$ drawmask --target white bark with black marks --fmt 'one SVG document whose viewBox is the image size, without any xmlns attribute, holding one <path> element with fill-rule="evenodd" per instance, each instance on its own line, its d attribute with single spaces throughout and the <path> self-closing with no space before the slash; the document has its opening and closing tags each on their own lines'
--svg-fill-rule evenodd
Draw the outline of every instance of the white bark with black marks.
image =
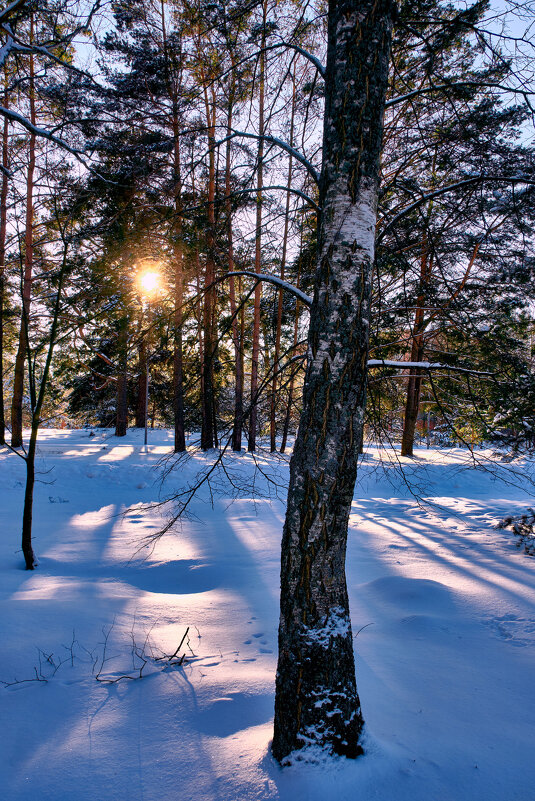
<svg viewBox="0 0 535 801">
<path fill-rule="evenodd" d="M 334 753 L 354 757 L 363 751 L 359 741 L 363 723 L 355 677 L 353 643 L 345 575 L 345 560 L 349 513 L 353 496 L 365 406 L 369 324 L 380 152 L 394 4 L 391 0 L 330 0 L 322 172 L 320 186 L 319 259 L 310 322 L 307 369 L 300 427 L 291 463 L 287 512 L 283 535 L 281 573 L 281 607 L 273 753 L 282 762 L 298 749 Z"/>
</svg>

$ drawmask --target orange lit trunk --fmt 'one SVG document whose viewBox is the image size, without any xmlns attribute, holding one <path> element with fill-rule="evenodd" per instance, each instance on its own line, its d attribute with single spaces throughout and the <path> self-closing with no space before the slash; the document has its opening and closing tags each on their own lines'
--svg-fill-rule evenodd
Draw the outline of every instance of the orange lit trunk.
<svg viewBox="0 0 535 801">
<path fill-rule="evenodd" d="M 256 438 L 258 423 L 258 368 L 260 345 L 260 322 L 261 282 L 258 282 L 255 289 L 254 299 L 253 335 L 251 365 L 251 392 L 248 451 L 254 452 L 256 448 Z M 261 258 L 263 183 L 263 170 L 264 142 L 260 137 L 258 147 L 258 160 L 256 206 L 255 262 L 254 268 L 256 273 L 261 273 Z M 264 106 L 265 84 L 265 54 L 267 6 L 267 2 L 263 2 L 263 29 L 261 43 L 259 86 L 259 134 L 261 138 L 264 134 Z"/>
</svg>

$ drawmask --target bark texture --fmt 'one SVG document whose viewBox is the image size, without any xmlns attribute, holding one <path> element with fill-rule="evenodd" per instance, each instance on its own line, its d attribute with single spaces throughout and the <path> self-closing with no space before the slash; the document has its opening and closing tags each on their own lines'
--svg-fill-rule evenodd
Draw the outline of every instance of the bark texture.
<svg viewBox="0 0 535 801">
<path fill-rule="evenodd" d="M 303 411 L 291 465 L 288 504 L 283 535 L 281 573 L 281 607 L 273 753 L 281 761 L 295 750 L 310 747 L 355 758 L 363 750 L 358 742 L 363 724 L 355 678 L 353 644 L 345 576 L 345 561 L 348 521 L 356 476 L 359 443 L 364 416 L 370 304 L 380 149 L 394 4 L 389 0 L 331 0 L 329 7 L 328 46 L 322 172 L 320 190 L 322 213 L 319 236 L 319 260 L 310 325 Z"/>
</svg>

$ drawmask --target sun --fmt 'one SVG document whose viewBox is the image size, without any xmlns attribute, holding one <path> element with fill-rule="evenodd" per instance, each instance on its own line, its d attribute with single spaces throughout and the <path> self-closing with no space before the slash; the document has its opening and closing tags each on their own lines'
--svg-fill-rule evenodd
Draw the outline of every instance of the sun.
<svg viewBox="0 0 535 801">
<path fill-rule="evenodd" d="M 161 283 L 161 277 L 159 273 L 152 270 L 148 270 L 140 274 L 138 278 L 138 282 L 141 292 L 146 295 L 154 294 L 160 287 Z"/>
</svg>

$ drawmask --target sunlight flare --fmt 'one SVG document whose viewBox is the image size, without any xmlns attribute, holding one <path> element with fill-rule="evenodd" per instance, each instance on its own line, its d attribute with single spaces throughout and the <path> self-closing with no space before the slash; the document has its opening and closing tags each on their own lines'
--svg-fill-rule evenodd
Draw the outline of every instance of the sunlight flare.
<svg viewBox="0 0 535 801">
<path fill-rule="evenodd" d="M 153 269 L 145 270 L 138 275 L 138 287 L 142 294 L 146 296 L 154 296 L 161 288 L 161 277 L 160 273 Z"/>
</svg>

